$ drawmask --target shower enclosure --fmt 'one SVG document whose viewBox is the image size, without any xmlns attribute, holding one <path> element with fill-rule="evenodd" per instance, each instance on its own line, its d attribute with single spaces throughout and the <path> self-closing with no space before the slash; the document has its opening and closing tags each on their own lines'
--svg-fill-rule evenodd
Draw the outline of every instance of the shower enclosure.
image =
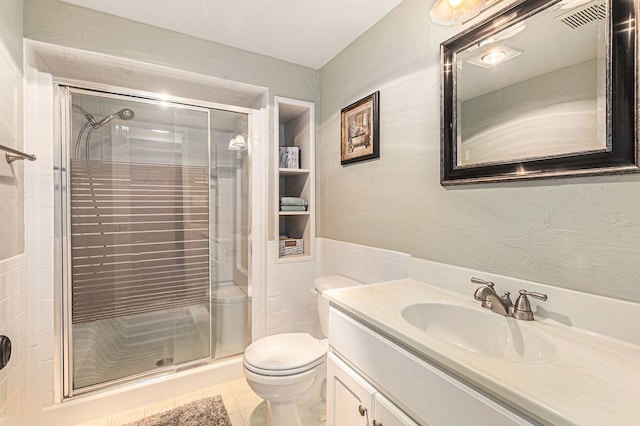
<svg viewBox="0 0 640 426">
<path fill-rule="evenodd" d="M 64 86 L 59 86 L 62 134 L 60 148 L 59 234 L 61 245 L 60 273 L 62 285 L 63 386 L 66 397 L 149 376 L 163 374 L 242 352 L 249 342 L 249 229 L 249 159 L 250 113 L 185 103 L 175 103 Z"/>
</svg>

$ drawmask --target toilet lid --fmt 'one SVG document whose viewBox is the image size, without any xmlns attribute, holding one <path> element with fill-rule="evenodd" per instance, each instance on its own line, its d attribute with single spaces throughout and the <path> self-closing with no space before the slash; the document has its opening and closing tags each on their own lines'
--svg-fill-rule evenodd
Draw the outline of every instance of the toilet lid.
<svg viewBox="0 0 640 426">
<path fill-rule="evenodd" d="M 319 340 L 306 333 L 285 333 L 261 338 L 247 347 L 244 353 L 244 365 L 253 372 L 266 375 L 289 375 L 304 371 L 322 362 L 327 351 L 327 340 Z"/>
</svg>

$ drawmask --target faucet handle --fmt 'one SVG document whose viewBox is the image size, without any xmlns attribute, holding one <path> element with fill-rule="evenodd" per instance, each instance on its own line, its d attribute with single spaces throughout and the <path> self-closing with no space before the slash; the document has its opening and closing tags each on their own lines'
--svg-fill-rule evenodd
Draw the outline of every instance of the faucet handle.
<svg viewBox="0 0 640 426">
<path fill-rule="evenodd" d="M 531 296 L 538 299 L 545 301 L 547 300 L 547 295 L 542 293 L 530 292 L 523 289 L 519 291 L 520 296 L 516 300 L 513 310 L 513 316 L 517 319 L 528 321 L 532 321 L 534 318 L 533 313 L 531 309 L 530 303 L 527 296 Z"/>
<path fill-rule="evenodd" d="M 484 280 L 476 277 L 472 277 L 471 279 L 471 283 L 476 284 L 484 285 L 489 287 L 492 288 L 494 287 L 494 283 L 490 281 Z"/>
<path fill-rule="evenodd" d="M 531 296 L 538 299 L 545 301 L 547 300 L 548 296 L 545 294 L 535 292 L 531 292 L 524 290 L 520 290 L 519 293 L 520 295 L 527 296 Z"/>
<path fill-rule="evenodd" d="M 470 281 L 474 284 L 480 284 L 482 287 L 478 287 L 474 293 L 474 299 L 482 302 L 484 306 L 486 296 L 486 292 L 495 292 L 494 288 L 494 284 L 493 282 L 474 277 L 472 277 Z"/>
</svg>

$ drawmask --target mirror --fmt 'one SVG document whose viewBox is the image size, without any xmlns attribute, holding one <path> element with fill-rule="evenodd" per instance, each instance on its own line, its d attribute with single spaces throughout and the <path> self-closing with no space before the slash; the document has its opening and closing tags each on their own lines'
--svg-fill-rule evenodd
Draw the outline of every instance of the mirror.
<svg viewBox="0 0 640 426">
<path fill-rule="evenodd" d="M 634 0 L 526 0 L 515 4 L 447 41 L 441 45 L 442 98 L 441 103 L 441 184 L 448 185 L 521 179 L 633 172 L 639 172 L 636 145 L 636 9 Z"/>
</svg>

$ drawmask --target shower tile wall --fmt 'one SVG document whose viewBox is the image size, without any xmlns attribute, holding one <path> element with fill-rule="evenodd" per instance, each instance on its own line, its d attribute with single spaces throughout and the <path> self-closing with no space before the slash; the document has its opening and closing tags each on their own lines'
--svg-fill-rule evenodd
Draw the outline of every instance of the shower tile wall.
<svg viewBox="0 0 640 426">
<path fill-rule="evenodd" d="M 22 254 L 0 262 L 0 314 L 2 318 L 0 322 L 5 326 L 0 327 L 0 334 L 9 336 L 12 341 L 12 356 L 10 362 L 0 373 L 0 401 L 7 401 L 4 405 L 0 406 L 0 424 L 10 426 L 28 424 L 29 407 L 27 405 L 29 389 L 27 361 L 29 306 L 27 280 L 26 254 Z"/>
<path fill-rule="evenodd" d="M 51 107 L 53 103 L 52 80 L 51 75 L 39 72 L 32 68 L 26 68 L 25 73 L 25 150 L 36 155 L 37 159 L 25 173 L 26 179 L 27 225 L 27 238 L 29 301 L 30 308 L 29 335 L 30 388 L 32 404 L 32 416 L 36 416 L 42 407 L 51 406 L 54 401 L 54 257 L 54 173 L 53 112 Z M 31 422 L 36 425 L 38 420 L 32 417 Z"/>
</svg>

